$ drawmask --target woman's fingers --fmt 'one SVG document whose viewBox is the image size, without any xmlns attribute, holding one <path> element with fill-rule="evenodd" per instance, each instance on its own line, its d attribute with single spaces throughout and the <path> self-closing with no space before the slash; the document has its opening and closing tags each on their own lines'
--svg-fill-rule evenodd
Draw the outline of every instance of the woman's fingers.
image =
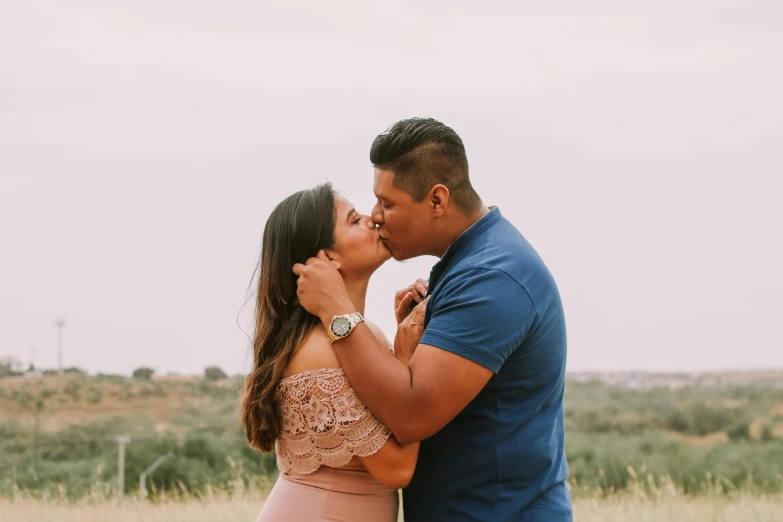
<svg viewBox="0 0 783 522">
<path fill-rule="evenodd" d="M 400 324 L 409 314 L 410 307 L 413 300 L 414 296 L 412 292 L 407 292 L 402 298 L 396 310 L 397 323 Z"/>
<path fill-rule="evenodd" d="M 429 296 L 414 307 L 409 316 L 408 315 L 410 324 L 414 324 L 419 325 L 423 328 L 423 324 L 426 311 L 426 305 L 429 299 Z"/>
</svg>

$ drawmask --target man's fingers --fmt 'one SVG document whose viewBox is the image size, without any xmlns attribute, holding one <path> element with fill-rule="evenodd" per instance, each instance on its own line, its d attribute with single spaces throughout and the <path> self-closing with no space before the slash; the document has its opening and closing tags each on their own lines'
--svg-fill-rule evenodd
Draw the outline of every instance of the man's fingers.
<svg viewBox="0 0 783 522">
<path fill-rule="evenodd" d="M 331 261 L 327 255 L 326 254 L 324 250 L 320 250 L 317 255 L 317 259 L 319 259 L 323 261 L 328 263 Z"/>
<path fill-rule="evenodd" d="M 300 276 L 305 267 L 306 266 L 300 263 L 296 263 L 293 267 L 293 271 L 295 275 Z"/>
</svg>

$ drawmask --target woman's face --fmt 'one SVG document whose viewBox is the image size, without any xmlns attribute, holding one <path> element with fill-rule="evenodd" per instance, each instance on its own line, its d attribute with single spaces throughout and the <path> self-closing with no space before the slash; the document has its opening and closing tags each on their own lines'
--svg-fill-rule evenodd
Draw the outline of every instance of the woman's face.
<svg viewBox="0 0 783 522">
<path fill-rule="evenodd" d="M 335 219 L 335 244 L 333 248 L 326 250 L 328 256 L 339 263 L 343 277 L 368 277 L 379 267 L 390 258 L 391 254 L 380 239 L 379 233 L 369 216 L 357 213 L 353 205 L 338 193 L 335 197 L 336 214 Z"/>
</svg>

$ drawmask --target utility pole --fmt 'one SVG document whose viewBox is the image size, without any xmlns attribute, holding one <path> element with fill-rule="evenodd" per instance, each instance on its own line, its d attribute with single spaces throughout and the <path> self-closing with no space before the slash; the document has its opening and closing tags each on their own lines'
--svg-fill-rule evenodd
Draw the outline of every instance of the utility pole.
<svg viewBox="0 0 783 522">
<path fill-rule="evenodd" d="M 115 436 L 115 440 L 119 443 L 118 470 L 118 498 L 122 499 L 124 495 L 124 486 L 125 464 L 125 445 L 131 441 L 131 437 L 128 435 Z"/>
<path fill-rule="evenodd" d="M 38 444 L 39 420 L 39 416 L 36 410 L 35 417 L 35 421 L 33 438 L 34 450 L 34 455 L 33 468 L 36 479 L 37 479 L 38 461 Z"/>
<path fill-rule="evenodd" d="M 153 472 L 165 461 L 172 457 L 173 457 L 173 453 L 170 452 L 166 454 L 159 457 L 143 472 L 140 474 L 139 485 L 139 496 L 141 500 L 147 499 L 147 494 L 146 481 L 147 477 Z"/>
<path fill-rule="evenodd" d="M 63 363 L 63 350 L 62 333 L 64 326 L 66 322 L 64 318 L 60 320 L 55 322 L 55 326 L 57 326 L 58 330 L 58 363 L 59 373 L 61 376 L 64 374 Z"/>
<path fill-rule="evenodd" d="M 33 438 L 34 446 L 34 458 L 33 465 L 34 473 L 37 480 L 38 463 L 39 445 L 39 435 L 40 413 L 44 405 L 42 399 L 38 398 L 34 406 L 35 410 L 35 421 Z"/>
</svg>

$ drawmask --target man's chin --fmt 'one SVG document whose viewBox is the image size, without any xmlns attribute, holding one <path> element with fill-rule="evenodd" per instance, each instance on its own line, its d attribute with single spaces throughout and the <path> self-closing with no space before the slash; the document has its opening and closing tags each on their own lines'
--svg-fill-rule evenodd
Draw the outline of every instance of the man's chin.
<svg viewBox="0 0 783 522">
<path fill-rule="evenodd" d="M 392 251 L 391 254 L 392 258 L 397 261 L 401 262 L 411 258 L 409 257 L 411 256 L 406 256 L 401 253 L 403 252 L 396 251 Z"/>
<path fill-rule="evenodd" d="M 398 249 L 390 247 L 387 242 L 381 241 L 385 249 L 389 252 L 391 257 L 397 261 L 403 261 L 409 259 L 411 256 L 406 255 Z"/>
</svg>

